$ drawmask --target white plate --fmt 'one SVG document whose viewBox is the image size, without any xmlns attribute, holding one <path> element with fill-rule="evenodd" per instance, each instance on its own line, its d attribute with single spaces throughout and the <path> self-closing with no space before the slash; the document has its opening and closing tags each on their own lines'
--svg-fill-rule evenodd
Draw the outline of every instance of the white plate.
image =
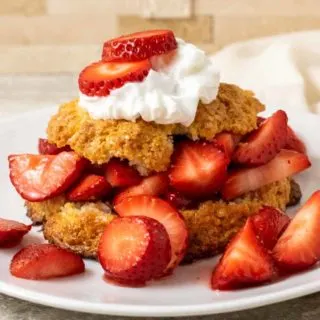
<svg viewBox="0 0 320 320">
<path fill-rule="evenodd" d="M 210 289 L 209 284 L 210 275 L 217 258 L 199 262 L 189 266 L 179 267 L 173 276 L 165 280 L 152 283 L 144 288 L 128 288 L 113 286 L 103 281 L 102 277 L 103 271 L 96 261 L 86 261 L 87 272 L 83 275 L 56 280 L 36 282 L 18 279 L 11 276 L 9 270 L 10 259 L 17 249 L 0 250 L 0 292 L 15 297 L 37 303 L 55 307 L 78 311 L 103 314 L 139 316 L 178 316 L 211 314 L 246 309 L 273 303 L 309 294 L 320 290 L 320 268 L 316 268 L 275 283 L 259 287 L 244 290 L 229 292 L 215 292 Z M 45 127 L 53 109 L 24 114 L 0 121 L 0 193 L 1 197 L 0 206 L 0 215 L 5 218 L 27 221 L 22 201 L 9 182 L 7 163 L 7 155 L 14 153 L 36 152 L 37 138 L 45 135 Z M 292 125 L 301 135 L 307 144 L 313 164 L 312 168 L 298 177 L 305 200 L 316 188 L 320 188 L 320 135 L 318 134 L 320 125 L 320 117 L 309 114 L 294 114 L 289 112 L 289 118 Z M 34 228 L 30 235 L 26 237 L 22 244 L 43 241 L 42 235 Z"/>
</svg>

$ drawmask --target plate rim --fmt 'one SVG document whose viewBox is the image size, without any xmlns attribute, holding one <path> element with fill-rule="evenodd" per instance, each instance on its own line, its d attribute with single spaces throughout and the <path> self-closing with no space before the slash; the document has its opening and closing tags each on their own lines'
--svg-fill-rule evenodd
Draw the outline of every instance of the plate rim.
<svg viewBox="0 0 320 320">
<path fill-rule="evenodd" d="M 202 304 L 169 306 L 167 305 L 144 305 L 87 302 L 83 303 L 78 300 L 70 298 L 63 298 L 26 289 L 18 285 L 9 284 L 0 280 L 0 292 L 6 295 L 33 303 L 56 308 L 87 313 L 108 315 L 123 316 L 181 317 L 185 316 L 206 315 L 239 311 L 285 301 L 314 293 L 320 290 L 320 278 L 319 280 L 299 285 L 292 290 L 292 287 L 283 289 L 279 292 L 264 293 L 262 297 L 258 295 L 250 298 L 246 297 L 234 300 L 214 302 Z M 47 107 L 43 109 L 28 111 L 10 116 L 6 116 L 0 120 L 0 123 L 14 122 L 35 113 L 49 116 L 49 113 L 53 112 L 58 109 L 55 107 Z M 300 115 L 320 122 L 320 116 L 309 112 L 303 112 L 295 110 L 284 110 L 290 115 L 298 116 Z M 269 107 L 265 112 L 271 112 L 276 109 Z"/>
</svg>

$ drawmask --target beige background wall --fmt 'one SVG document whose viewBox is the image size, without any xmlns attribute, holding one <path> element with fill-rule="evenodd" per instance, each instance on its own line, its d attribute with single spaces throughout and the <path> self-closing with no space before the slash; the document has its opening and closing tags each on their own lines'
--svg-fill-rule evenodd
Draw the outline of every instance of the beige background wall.
<svg viewBox="0 0 320 320">
<path fill-rule="evenodd" d="M 121 34 L 151 28 L 172 28 L 177 35 L 197 44 L 209 52 L 213 52 L 230 43 L 241 40 L 287 32 L 312 29 L 320 29 L 320 0 L 0 0 L 0 73 L 49 72 L 78 72 L 85 64 L 99 58 L 103 40 Z"/>
</svg>

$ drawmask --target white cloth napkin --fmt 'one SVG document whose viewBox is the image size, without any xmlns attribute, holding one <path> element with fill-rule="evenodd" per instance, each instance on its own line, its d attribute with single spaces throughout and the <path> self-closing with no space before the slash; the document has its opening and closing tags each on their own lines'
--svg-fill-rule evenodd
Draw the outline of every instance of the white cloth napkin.
<svg viewBox="0 0 320 320">
<path fill-rule="evenodd" d="M 320 114 L 320 31 L 310 31 L 308 32 L 295 33 L 253 40 L 234 44 L 227 47 L 215 54 L 212 58 L 215 65 L 221 72 L 221 81 L 237 84 L 243 88 L 252 90 L 263 103 L 273 108 L 292 109 L 315 112 Z"/>
</svg>

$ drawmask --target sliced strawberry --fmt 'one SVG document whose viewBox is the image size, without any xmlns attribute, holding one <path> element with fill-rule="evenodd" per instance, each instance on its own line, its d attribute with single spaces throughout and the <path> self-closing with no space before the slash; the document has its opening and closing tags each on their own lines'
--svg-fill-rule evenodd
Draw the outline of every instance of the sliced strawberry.
<svg viewBox="0 0 320 320">
<path fill-rule="evenodd" d="M 153 56 L 163 54 L 169 51 L 177 48 L 177 42 L 173 33 L 171 30 L 151 30 L 147 31 L 139 32 L 112 39 L 104 43 L 102 55 L 102 59 L 105 61 L 137 61 L 147 59 Z"/>
<path fill-rule="evenodd" d="M 24 236 L 25 235 L 31 230 L 31 225 L 26 225 L 12 220 L 8 220 L 0 218 L 0 248 L 6 248 L 13 247 L 19 244 Z"/>
<path fill-rule="evenodd" d="M 135 216 L 139 215 L 152 218 L 163 224 L 169 235 L 172 251 L 172 255 L 171 260 L 167 268 L 165 273 L 170 273 L 182 260 L 186 252 L 188 241 L 188 231 L 183 217 L 175 208 L 165 201 L 159 198 L 146 195 L 139 196 L 135 196 L 127 198 L 115 205 L 114 210 L 121 216 Z"/>
<path fill-rule="evenodd" d="M 79 181 L 71 190 L 67 195 L 67 199 L 71 201 L 91 201 L 100 199 L 108 194 L 112 189 L 111 185 L 106 181 L 105 177 L 93 174 L 88 174 Z"/>
<path fill-rule="evenodd" d="M 50 155 L 55 155 L 64 151 L 71 151 L 70 147 L 68 146 L 63 147 L 61 148 L 57 147 L 57 145 L 53 143 L 50 143 L 47 139 L 39 138 L 38 143 L 38 148 L 39 154 Z"/>
<path fill-rule="evenodd" d="M 176 190 L 170 190 L 165 194 L 164 199 L 168 202 L 174 207 L 178 209 L 180 209 L 187 208 L 193 204 L 193 202 L 192 200 L 187 198 Z"/>
<path fill-rule="evenodd" d="M 32 280 L 42 280 L 59 277 L 70 276 L 84 272 L 85 268 L 84 263 L 80 256 L 51 244 L 34 244 L 26 247 L 19 251 L 12 259 L 10 267 L 10 271 L 13 276 L 20 278 Z"/>
<path fill-rule="evenodd" d="M 111 90 L 122 87 L 126 82 L 140 82 L 148 75 L 151 65 L 149 60 L 141 60 L 143 61 L 118 63 L 116 62 L 105 62 L 101 61 L 93 63 L 81 71 L 78 82 L 80 91 L 84 94 L 90 96 L 108 96 Z"/>
<path fill-rule="evenodd" d="M 240 169 L 230 174 L 222 189 L 222 195 L 225 200 L 230 200 L 251 191 L 256 190 L 267 184 L 281 180 L 304 170 L 311 166 L 311 163 L 306 155 L 290 150 L 282 149 L 275 158 L 266 164 L 259 167 Z"/>
<path fill-rule="evenodd" d="M 127 162 L 116 159 L 111 159 L 107 164 L 105 170 L 105 175 L 107 180 L 111 185 L 113 187 L 120 187 L 120 188 L 133 186 L 139 184 L 143 178 L 139 174 L 137 170 L 130 166 Z"/>
<path fill-rule="evenodd" d="M 86 160 L 80 157 L 74 152 L 62 152 L 57 155 L 33 155 L 29 154 L 11 155 L 8 157 L 10 170 L 10 179 L 17 191 L 25 200 L 34 201 L 41 201 L 58 195 L 64 192 L 80 175 L 86 164 Z"/>
<path fill-rule="evenodd" d="M 307 152 L 306 147 L 305 145 L 292 129 L 288 125 L 287 132 L 287 139 L 285 147 L 287 149 L 294 150 L 298 152 L 306 154 Z"/>
<path fill-rule="evenodd" d="M 172 166 L 169 172 L 170 183 L 172 187 L 191 199 L 196 198 L 205 198 L 211 196 L 217 192 L 225 181 L 227 174 L 227 168 L 229 161 L 224 152 L 209 142 L 195 141 L 183 141 L 177 144 L 173 157 Z"/>
<path fill-rule="evenodd" d="M 233 161 L 237 163 L 256 166 L 264 164 L 272 160 L 281 149 L 285 146 L 287 139 L 287 116 L 285 112 L 281 110 L 279 110 L 266 120 L 260 124 L 259 128 L 250 134 L 245 140 L 246 141 L 240 143 L 233 156 Z"/>
<path fill-rule="evenodd" d="M 217 135 L 216 136 L 214 140 L 214 144 L 215 143 L 222 148 L 222 149 L 230 160 L 231 160 L 233 153 L 236 147 L 240 140 L 240 137 L 232 134 L 230 133 L 224 132 Z"/>
<path fill-rule="evenodd" d="M 165 270 L 171 258 L 171 249 L 169 237 L 167 232 L 163 225 L 154 219 L 142 216 L 137 216 L 133 217 L 126 217 L 114 219 L 111 223 L 107 225 L 99 243 L 98 254 L 99 260 L 108 277 L 123 284 L 139 283 L 142 284 L 152 279 L 159 277 Z"/>
<path fill-rule="evenodd" d="M 168 177 L 165 173 L 158 173 L 160 174 L 155 174 L 151 176 L 144 178 L 138 185 L 130 187 L 121 192 L 116 195 L 113 202 L 116 204 L 120 202 L 124 199 L 131 196 L 138 195 L 145 195 L 158 196 L 164 194 L 168 189 L 169 182 Z"/>
<path fill-rule="evenodd" d="M 211 283 L 213 289 L 224 290 L 229 290 L 260 284 L 269 281 L 274 277 L 275 273 L 272 259 L 255 235 L 255 234 L 252 222 L 249 218 L 245 225 L 231 241 L 221 259 L 212 274 Z"/>
<path fill-rule="evenodd" d="M 316 191 L 298 212 L 292 220 L 288 227 L 281 236 L 273 250 L 273 256 L 280 268 L 286 271 L 298 271 L 306 269 L 316 263 L 320 258 L 320 191 Z"/>
<path fill-rule="evenodd" d="M 266 249 L 271 250 L 273 249 L 278 239 L 290 222 L 290 218 L 286 214 L 279 210 L 275 208 L 267 206 L 264 206 L 258 213 L 251 217 L 256 234 L 263 244 Z"/>
</svg>

